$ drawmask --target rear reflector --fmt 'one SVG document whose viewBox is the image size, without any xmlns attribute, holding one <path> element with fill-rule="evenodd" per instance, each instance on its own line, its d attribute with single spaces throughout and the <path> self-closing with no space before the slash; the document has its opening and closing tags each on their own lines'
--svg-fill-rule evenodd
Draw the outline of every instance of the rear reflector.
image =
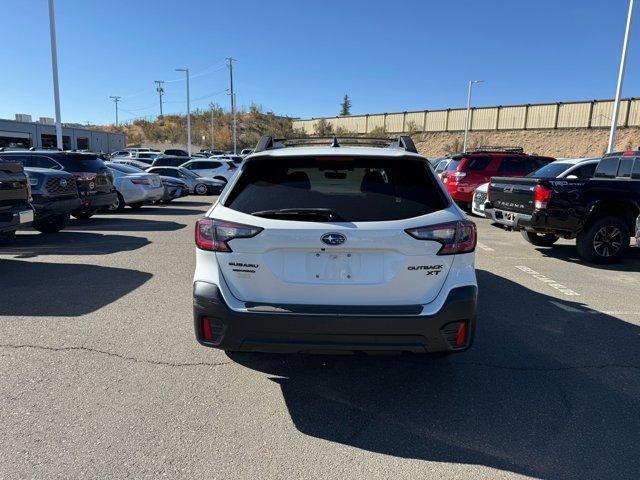
<svg viewBox="0 0 640 480">
<path fill-rule="evenodd" d="M 442 246 L 437 255 L 446 255 L 474 252 L 477 239 L 476 230 L 476 226 L 473 222 L 466 220 L 453 222 L 408 229 L 404 231 L 417 240 L 427 240 L 439 242 Z"/>
<path fill-rule="evenodd" d="M 455 341 L 456 346 L 461 346 L 465 344 L 466 340 L 467 324 L 463 322 L 459 324 Z"/>
<path fill-rule="evenodd" d="M 211 328 L 210 322 L 208 317 L 202 317 L 201 321 L 202 323 L 202 336 L 203 340 L 209 341 L 213 341 L 214 339 L 213 334 Z"/>
</svg>

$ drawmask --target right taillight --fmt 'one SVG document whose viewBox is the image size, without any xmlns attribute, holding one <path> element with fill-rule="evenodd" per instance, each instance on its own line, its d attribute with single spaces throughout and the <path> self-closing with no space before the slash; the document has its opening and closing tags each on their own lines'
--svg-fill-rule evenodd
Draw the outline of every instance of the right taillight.
<svg viewBox="0 0 640 480">
<path fill-rule="evenodd" d="M 409 229 L 405 230 L 412 237 L 419 240 L 427 240 L 439 242 L 442 246 L 437 255 L 447 255 L 474 252 L 477 239 L 476 226 L 473 222 L 466 220 L 461 221 L 451 222 L 440 224 Z"/>
<path fill-rule="evenodd" d="M 253 237 L 262 231 L 263 228 L 213 219 L 201 219 L 196 222 L 195 231 L 195 242 L 198 248 L 205 250 L 220 252 L 231 252 L 232 250 L 228 244 L 230 240 L 238 238 L 249 238 Z"/>
<path fill-rule="evenodd" d="M 535 209 L 538 210 L 547 209 L 548 203 L 551 198 L 552 194 L 552 190 L 549 188 L 538 184 L 535 188 L 534 195 L 535 205 Z"/>
</svg>

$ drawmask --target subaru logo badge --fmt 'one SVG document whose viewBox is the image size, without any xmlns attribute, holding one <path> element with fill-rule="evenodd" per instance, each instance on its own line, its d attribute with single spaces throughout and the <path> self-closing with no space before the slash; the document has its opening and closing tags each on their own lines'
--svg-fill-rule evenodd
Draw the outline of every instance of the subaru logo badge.
<svg viewBox="0 0 640 480">
<path fill-rule="evenodd" d="M 60 187 L 65 188 L 66 188 L 67 184 L 67 180 L 65 179 L 60 179 L 59 183 Z"/>
<path fill-rule="evenodd" d="M 321 239 L 322 242 L 328 245 L 335 246 L 343 244 L 346 240 L 346 236 L 340 233 L 330 232 L 332 233 L 327 233 L 322 236 Z"/>
</svg>

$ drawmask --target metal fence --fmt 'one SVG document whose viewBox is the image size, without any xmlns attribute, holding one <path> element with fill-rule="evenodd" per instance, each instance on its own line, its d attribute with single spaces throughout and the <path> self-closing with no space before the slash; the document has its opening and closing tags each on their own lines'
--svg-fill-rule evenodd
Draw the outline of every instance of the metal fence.
<svg viewBox="0 0 640 480">
<path fill-rule="evenodd" d="M 471 130 L 480 131 L 577 128 L 598 128 L 610 126 L 613 110 L 613 100 L 592 100 L 594 101 L 517 105 L 471 108 Z M 382 129 L 388 133 L 439 132 L 463 131 L 466 111 L 462 109 L 427 110 L 322 118 L 333 127 L 333 131 L 340 129 L 350 133 L 363 134 L 371 133 L 375 129 Z M 631 98 L 622 100 L 618 118 L 618 125 L 622 127 L 633 126 L 640 126 L 640 99 Z M 316 133 L 315 127 L 320 118 L 293 120 L 293 127 L 299 129 L 310 135 Z"/>
</svg>

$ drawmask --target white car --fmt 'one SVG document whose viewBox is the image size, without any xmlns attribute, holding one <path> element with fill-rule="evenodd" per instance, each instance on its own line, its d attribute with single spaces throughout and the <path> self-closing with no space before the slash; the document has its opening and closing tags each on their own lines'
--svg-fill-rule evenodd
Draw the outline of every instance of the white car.
<svg viewBox="0 0 640 480">
<path fill-rule="evenodd" d="M 238 168 L 236 164 L 232 160 L 224 158 L 217 158 L 204 159 L 196 159 L 190 160 L 181 165 L 183 167 L 193 172 L 199 176 L 217 179 L 227 182 L 234 176 Z"/>
<path fill-rule="evenodd" d="M 402 136 L 385 148 L 339 145 L 335 138 L 331 146 L 290 147 L 264 136 L 215 204 L 195 226 L 196 266 L 193 285 L 195 334 L 201 345 L 228 350 L 299 352 L 350 351 L 357 350 L 372 351 L 455 352 L 467 349 L 472 343 L 476 322 L 477 284 L 475 270 L 476 227 L 455 204 L 424 158 L 418 154 L 410 137 Z"/>
<path fill-rule="evenodd" d="M 563 158 L 550 163 L 527 175 L 527 177 L 546 178 L 588 179 L 592 177 L 600 160 L 599 156 L 598 158 Z M 488 213 L 485 208 L 487 201 L 489 183 L 484 183 L 475 190 L 472 201 L 472 213 L 481 217 L 491 217 Z"/>
<path fill-rule="evenodd" d="M 159 175 L 148 173 L 131 166 L 113 162 L 105 162 L 113 176 L 114 184 L 117 194 L 117 199 L 115 203 L 109 207 L 109 211 L 122 211 L 127 205 L 133 208 L 139 208 L 146 203 L 150 203 L 161 200 L 164 196 L 165 190 Z"/>
<path fill-rule="evenodd" d="M 474 215 L 485 218 L 485 206 L 487 199 L 489 182 L 479 185 L 474 192 L 472 199 L 471 207 L 471 211 Z"/>
</svg>

